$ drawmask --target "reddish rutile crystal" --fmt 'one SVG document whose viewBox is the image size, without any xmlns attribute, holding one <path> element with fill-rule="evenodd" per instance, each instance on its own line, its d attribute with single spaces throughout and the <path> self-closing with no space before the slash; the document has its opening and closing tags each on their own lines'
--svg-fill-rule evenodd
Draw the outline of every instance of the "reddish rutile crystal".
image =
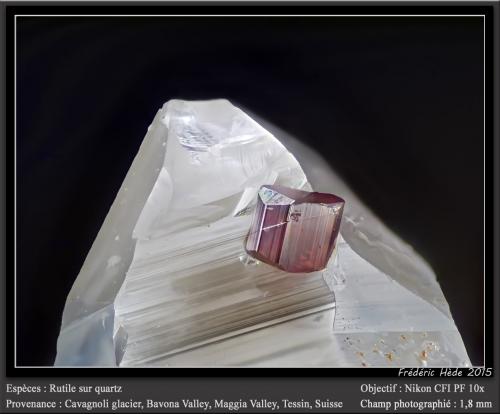
<svg viewBox="0 0 500 414">
<path fill-rule="evenodd" d="M 324 269 L 334 249 L 339 231 L 344 204 L 344 200 L 332 194 L 313 192 L 308 192 L 275 185 L 267 185 L 260 188 L 257 203 L 250 230 L 245 242 L 245 247 L 248 254 L 257 259 L 286 271 L 296 273 L 310 272 Z"/>
</svg>

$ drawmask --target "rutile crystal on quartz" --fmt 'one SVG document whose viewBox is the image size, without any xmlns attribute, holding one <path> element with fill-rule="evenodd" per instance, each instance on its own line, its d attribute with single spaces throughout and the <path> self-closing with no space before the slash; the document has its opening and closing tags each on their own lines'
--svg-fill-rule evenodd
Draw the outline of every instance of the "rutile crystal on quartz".
<svg viewBox="0 0 500 414">
<path fill-rule="evenodd" d="M 305 191 L 274 185 L 265 185 L 259 190 L 257 204 L 248 236 L 246 240 L 246 250 L 252 257 L 289 272 L 299 273 L 321 270 L 325 268 L 334 249 L 339 231 L 344 204 L 344 200 L 332 194 Z"/>
<path fill-rule="evenodd" d="M 56 366 L 160 366 L 164 367 L 239 366 L 257 367 L 470 366 L 469 358 L 435 274 L 427 263 L 408 245 L 386 227 L 354 194 L 321 156 L 295 138 L 254 114 L 245 113 L 226 100 L 194 101 L 170 100 L 156 115 L 67 298 L 57 348 Z M 302 190 L 337 194 L 349 202 L 345 206 L 335 251 L 325 270 L 311 273 L 290 273 L 262 264 L 250 266 L 240 262 L 259 189 L 267 183 Z M 331 137 L 341 146 L 341 137 Z"/>
</svg>

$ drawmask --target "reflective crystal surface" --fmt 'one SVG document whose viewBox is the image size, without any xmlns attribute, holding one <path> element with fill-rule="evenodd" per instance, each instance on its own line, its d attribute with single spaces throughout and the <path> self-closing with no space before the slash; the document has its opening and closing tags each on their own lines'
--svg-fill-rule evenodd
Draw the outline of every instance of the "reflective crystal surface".
<svg viewBox="0 0 500 414">
<path fill-rule="evenodd" d="M 377 219 L 358 199 L 319 155 L 289 135 L 255 116 L 249 116 L 225 100 L 191 102 L 172 99 L 157 113 L 67 298 L 57 348 L 56 366 L 321 366 L 468 366 L 470 361 L 434 273 L 424 260 Z M 306 273 L 289 273 L 245 256 L 244 241 L 250 227 L 259 188 L 264 185 L 283 186 L 299 190 L 338 194 L 346 202 L 335 255 L 328 262 L 325 270 Z"/>
<path fill-rule="evenodd" d="M 326 267 L 333 251 L 339 231 L 344 202 L 340 197 L 330 194 L 302 191 L 281 186 L 265 185 L 260 188 L 252 222 L 246 241 L 246 249 L 249 254 L 260 260 L 291 273 L 318 271 Z"/>
</svg>

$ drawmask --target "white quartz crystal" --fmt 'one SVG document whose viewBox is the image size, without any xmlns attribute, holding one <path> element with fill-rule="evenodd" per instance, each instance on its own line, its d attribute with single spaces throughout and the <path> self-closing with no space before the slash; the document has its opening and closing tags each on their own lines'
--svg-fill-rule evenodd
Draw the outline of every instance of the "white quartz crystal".
<svg viewBox="0 0 500 414">
<path fill-rule="evenodd" d="M 383 225 L 346 186 L 319 155 L 299 141 L 255 116 L 251 117 L 225 100 L 191 102 L 172 99 L 158 112 L 123 183 L 67 299 L 57 350 L 56 366 L 315 366 L 319 367 L 422 366 L 466 366 L 471 364 L 433 270 L 412 249 Z M 279 184 L 302 189 L 333 193 L 347 200 L 336 254 L 325 271 L 302 275 L 293 275 L 245 258 L 243 245 L 257 191 L 262 184 Z"/>
</svg>

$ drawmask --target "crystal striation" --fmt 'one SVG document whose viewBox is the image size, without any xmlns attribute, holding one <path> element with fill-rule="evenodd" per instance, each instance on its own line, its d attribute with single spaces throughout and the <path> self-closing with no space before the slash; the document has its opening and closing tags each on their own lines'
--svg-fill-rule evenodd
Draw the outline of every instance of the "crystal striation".
<svg viewBox="0 0 500 414">
<path fill-rule="evenodd" d="M 258 195 L 257 204 L 249 233 L 246 240 L 246 251 L 254 258 L 292 273 L 301 273 L 321 270 L 326 267 L 334 249 L 339 231 L 344 204 L 344 200 L 332 194 L 303 191 L 275 185 L 267 185 L 260 188 Z"/>
</svg>

